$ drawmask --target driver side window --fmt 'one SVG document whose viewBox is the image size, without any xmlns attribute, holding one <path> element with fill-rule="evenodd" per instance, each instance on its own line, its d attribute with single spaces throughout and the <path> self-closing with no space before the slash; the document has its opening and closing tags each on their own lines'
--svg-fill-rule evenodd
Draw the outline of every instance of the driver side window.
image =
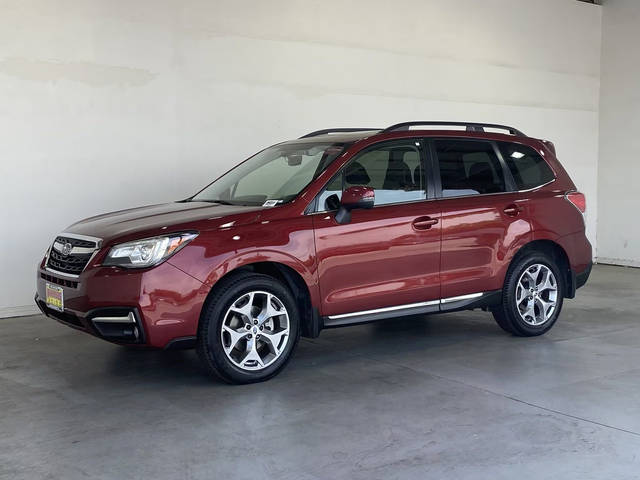
<svg viewBox="0 0 640 480">
<path fill-rule="evenodd" d="M 375 189 L 375 205 L 382 205 L 417 201 L 426 199 L 426 192 L 424 184 L 424 176 L 419 147 L 414 139 L 409 140 L 376 145 L 360 153 L 349 162 L 329 183 L 320 195 L 318 200 L 317 211 L 326 211 L 335 209 L 335 205 L 330 197 L 334 195 L 340 198 L 344 189 L 353 186 L 367 186 Z"/>
</svg>

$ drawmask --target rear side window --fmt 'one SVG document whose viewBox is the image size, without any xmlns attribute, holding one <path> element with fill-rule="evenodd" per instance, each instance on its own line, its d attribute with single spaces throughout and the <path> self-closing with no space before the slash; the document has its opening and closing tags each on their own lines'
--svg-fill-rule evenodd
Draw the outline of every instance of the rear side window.
<svg viewBox="0 0 640 480">
<path fill-rule="evenodd" d="M 537 187 L 554 180 L 554 175 L 551 169 L 541 156 L 532 148 L 528 146 L 513 143 L 503 142 L 498 142 L 499 147 L 505 161 L 515 181 L 518 190 L 525 190 Z"/>
<path fill-rule="evenodd" d="M 498 193 L 506 191 L 503 169 L 491 143 L 482 141 L 462 140 L 435 140 L 435 145 L 440 171 L 442 190 L 442 197 L 448 197 Z"/>
</svg>

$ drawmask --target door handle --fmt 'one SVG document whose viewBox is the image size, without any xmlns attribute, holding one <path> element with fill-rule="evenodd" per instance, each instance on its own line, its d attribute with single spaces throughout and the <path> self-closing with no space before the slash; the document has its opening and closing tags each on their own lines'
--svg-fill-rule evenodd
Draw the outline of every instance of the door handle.
<svg viewBox="0 0 640 480">
<path fill-rule="evenodd" d="M 429 217 L 428 215 L 423 217 L 419 217 L 415 219 L 412 223 L 413 227 L 417 230 L 427 230 L 438 223 L 439 219 Z"/>
<path fill-rule="evenodd" d="M 520 207 L 515 204 L 511 204 L 509 205 L 503 209 L 503 211 L 506 215 L 515 217 L 516 216 L 520 213 L 521 209 Z"/>
</svg>

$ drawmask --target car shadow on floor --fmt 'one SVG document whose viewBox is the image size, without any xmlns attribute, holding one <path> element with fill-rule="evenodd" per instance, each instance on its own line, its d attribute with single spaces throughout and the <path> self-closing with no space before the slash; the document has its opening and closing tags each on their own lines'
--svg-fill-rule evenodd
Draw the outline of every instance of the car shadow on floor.
<svg viewBox="0 0 640 480">
<path fill-rule="evenodd" d="M 365 356 L 376 356 L 387 353 L 412 355 L 417 351 L 425 351 L 425 356 L 429 349 L 469 342 L 502 342 L 512 338 L 497 327 L 489 315 L 483 312 L 467 312 L 463 314 L 456 314 L 404 317 L 344 328 L 324 330 L 317 339 L 301 338 L 293 357 L 283 373 L 294 369 L 297 374 L 311 375 L 319 368 L 330 368 L 344 364 L 349 358 Z M 105 357 L 105 375 L 109 375 L 112 381 L 120 380 L 147 382 L 151 379 L 155 382 L 170 384 L 224 384 L 219 380 L 207 374 L 194 350 L 167 351 L 144 349 L 134 349 L 110 346 L 113 352 Z"/>
</svg>

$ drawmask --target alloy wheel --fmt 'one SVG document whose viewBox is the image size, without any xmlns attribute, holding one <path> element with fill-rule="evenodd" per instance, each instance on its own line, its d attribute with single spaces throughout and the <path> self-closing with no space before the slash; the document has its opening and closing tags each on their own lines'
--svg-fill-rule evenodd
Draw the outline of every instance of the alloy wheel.
<svg viewBox="0 0 640 480">
<path fill-rule="evenodd" d="M 274 294 L 263 291 L 252 291 L 242 295 L 235 300 L 228 309 L 222 322 L 221 335 L 222 346 L 227 357 L 235 366 L 244 370 L 260 370 L 269 366 L 281 356 L 288 342 L 290 325 L 288 312 L 282 301 Z"/>
<path fill-rule="evenodd" d="M 552 271 L 548 266 L 541 264 L 536 264 L 528 266 L 520 277 L 516 289 L 516 306 L 523 321 L 532 326 L 539 326 L 545 323 L 552 317 L 557 305 L 558 295 L 558 287 L 556 278 Z"/>
</svg>

